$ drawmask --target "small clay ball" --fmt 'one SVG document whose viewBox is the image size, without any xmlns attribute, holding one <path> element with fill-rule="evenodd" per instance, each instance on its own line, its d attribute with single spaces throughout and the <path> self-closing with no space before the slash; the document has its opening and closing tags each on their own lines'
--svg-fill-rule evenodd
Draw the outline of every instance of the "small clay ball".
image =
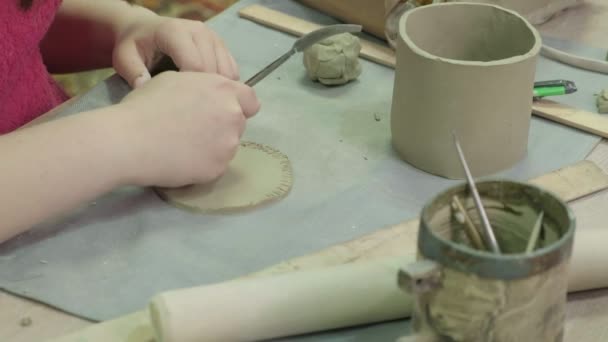
<svg viewBox="0 0 608 342">
<path fill-rule="evenodd" d="M 361 46 L 359 38 L 349 33 L 342 33 L 344 34 L 335 35 L 315 44 L 303 52 L 303 59 L 304 65 L 311 80 L 319 82 L 326 85 L 341 85 L 357 78 L 361 73 L 361 65 L 358 58 L 361 50 Z"/>
</svg>

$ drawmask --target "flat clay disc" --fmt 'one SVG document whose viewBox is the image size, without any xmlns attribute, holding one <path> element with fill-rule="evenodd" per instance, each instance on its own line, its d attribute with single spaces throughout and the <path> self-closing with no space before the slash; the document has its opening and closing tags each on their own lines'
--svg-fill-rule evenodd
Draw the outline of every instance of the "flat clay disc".
<svg viewBox="0 0 608 342">
<path fill-rule="evenodd" d="M 227 172 L 220 178 L 212 183 L 191 185 L 178 188 L 160 188 L 156 190 L 162 199 L 179 208 L 206 213 L 228 212 L 246 209 L 258 206 L 265 203 L 285 197 L 291 189 L 292 181 L 292 169 L 288 158 L 280 152 L 268 146 L 250 142 L 242 142 L 236 155 L 229 165 Z"/>
</svg>

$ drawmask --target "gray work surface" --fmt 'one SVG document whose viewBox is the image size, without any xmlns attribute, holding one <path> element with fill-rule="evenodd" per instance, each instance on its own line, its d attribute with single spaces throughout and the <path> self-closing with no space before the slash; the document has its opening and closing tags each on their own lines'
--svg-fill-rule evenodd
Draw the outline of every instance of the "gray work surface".
<svg viewBox="0 0 608 342">
<path fill-rule="evenodd" d="M 291 193 L 282 201 L 253 211 L 226 215 L 198 215 L 182 211 L 164 203 L 148 189 L 124 188 L 102 197 L 59 220 L 44 224 L 0 246 L 0 287 L 10 292 L 38 300 L 79 316 L 95 320 L 109 319 L 143 308 L 154 294 L 164 290 L 218 282 L 253 272 L 276 263 L 346 241 L 417 216 L 422 204 L 439 191 L 455 183 L 417 170 L 397 158 L 390 145 L 389 117 L 394 73 L 392 69 L 363 60 L 363 73 L 357 81 L 341 87 L 328 88 L 306 79 L 301 56 L 297 55 L 256 86 L 263 110 L 249 123 L 245 139 L 273 146 L 288 155 L 293 165 L 294 183 Z M 223 37 L 240 65 L 242 78 L 246 79 L 290 48 L 294 37 L 239 18 L 236 10 L 251 3 L 261 3 L 320 23 L 333 23 L 331 19 L 291 1 L 269 1 L 243 0 L 211 21 L 210 25 Z M 533 117 L 527 158 L 511 169 L 497 176 L 525 180 L 582 160 L 598 141 L 597 137 L 538 118 Z M 557 100 L 595 113 L 594 93 L 604 85 L 605 76 L 572 68 L 540 58 L 537 80 L 570 79 L 578 84 L 580 92 Z M 99 85 L 63 115 L 116 103 L 129 89 L 119 78 L 114 77 Z M 327 339 L 361 339 L 381 331 L 389 335 L 402 325 L 396 323 L 326 334 Z M 605 52 L 548 39 L 551 45 L 601 59 Z"/>
</svg>

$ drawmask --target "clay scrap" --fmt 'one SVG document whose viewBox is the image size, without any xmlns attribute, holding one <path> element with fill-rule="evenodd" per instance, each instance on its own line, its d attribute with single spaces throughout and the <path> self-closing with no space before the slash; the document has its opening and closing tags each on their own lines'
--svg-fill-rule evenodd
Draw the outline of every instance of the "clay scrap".
<svg viewBox="0 0 608 342">
<path fill-rule="evenodd" d="M 604 114 L 608 113 L 608 88 L 603 90 L 598 94 L 596 102 L 598 110 L 598 112 Z"/>
<path fill-rule="evenodd" d="M 361 44 L 359 38 L 349 33 L 343 33 L 326 39 L 316 44 L 304 51 L 303 58 L 303 62 L 307 72 L 308 77 L 313 81 L 317 81 L 325 85 L 339 85 L 347 83 L 357 78 L 361 73 L 362 69 L 358 58 L 361 50 Z"/>
</svg>

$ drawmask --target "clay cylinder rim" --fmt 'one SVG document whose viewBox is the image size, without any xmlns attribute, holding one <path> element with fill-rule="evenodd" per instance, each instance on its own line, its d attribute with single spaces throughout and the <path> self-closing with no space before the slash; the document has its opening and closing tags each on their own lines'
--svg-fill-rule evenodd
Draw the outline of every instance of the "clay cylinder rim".
<svg viewBox="0 0 608 342">
<path fill-rule="evenodd" d="M 468 2 L 457 2 L 453 3 L 440 3 L 421 6 L 405 12 L 399 21 L 399 36 L 408 47 L 416 54 L 424 58 L 441 61 L 449 64 L 475 66 L 496 66 L 516 63 L 533 57 L 538 55 L 542 47 L 542 39 L 539 33 L 533 25 L 521 15 L 516 12 L 497 5 Z M 448 9 L 453 6 L 458 6 L 463 7 L 468 6 L 482 8 L 493 9 L 504 12 L 518 19 L 521 23 L 527 27 L 530 33 L 534 38 L 534 44 L 526 53 L 505 58 L 488 61 L 470 61 L 443 57 L 435 55 L 419 47 L 410 37 L 407 31 L 407 20 L 425 11 L 434 10 L 441 8 Z"/>
<path fill-rule="evenodd" d="M 441 201 L 449 202 L 453 195 L 465 193 L 468 188 L 465 183 L 446 189 L 431 199 L 423 208 L 420 216 L 419 231 L 417 244 L 419 251 L 424 258 L 433 260 L 444 266 L 468 273 L 474 273 L 482 277 L 506 280 L 511 280 L 525 278 L 544 271 L 569 260 L 573 244 L 576 224 L 574 215 L 569 206 L 556 195 L 535 185 L 507 180 L 488 180 L 475 183 L 483 199 L 483 192 L 490 191 L 493 186 L 512 186 L 522 188 L 527 188 L 549 202 L 546 206 L 555 206 L 565 215 L 568 225 L 567 229 L 559 239 L 550 245 L 535 250 L 528 254 L 521 253 L 513 254 L 498 254 L 488 251 L 479 250 L 442 238 L 431 229 L 430 223 L 434 207 Z"/>
</svg>

